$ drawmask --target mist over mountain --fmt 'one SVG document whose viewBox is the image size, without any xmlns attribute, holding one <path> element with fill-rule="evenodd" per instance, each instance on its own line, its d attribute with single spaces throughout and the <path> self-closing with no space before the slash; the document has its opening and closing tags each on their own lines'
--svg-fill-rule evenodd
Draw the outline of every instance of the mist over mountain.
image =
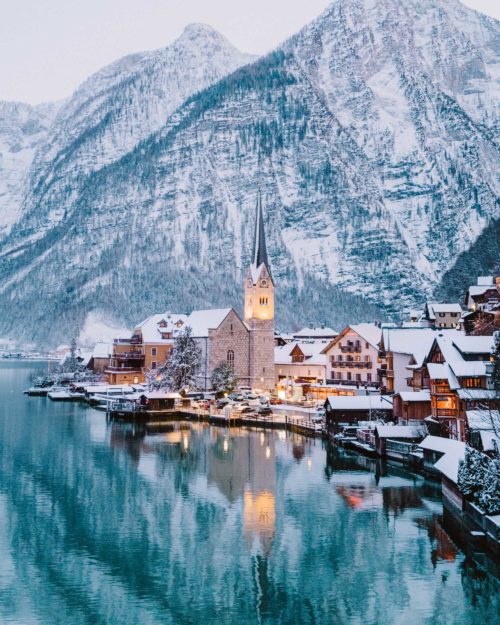
<svg viewBox="0 0 500 625">
<path fill-rule="evenodd" d="M 190 26 L 179 40 L 164 50 L 128 56 L 95 74 L 63 105 L 33 160 L 16 222 L 0 247 L 0 334 L 14 334 L 26 340 L 56 342 L 56 336 L 77 334 L 88 312 L 96 309 L 129 324 L 156 309 L 188 310 L 200 306 L 236 305 L 241 301 L 241 282 L 249 257 L 257 190 L 262 194 L 271 260 L 278 293 L 277 322 L 284 328 L 310 321 L 326 321 L 339 328 L 345 323 L 396 314 L 436 291 L 443 276 L 499 215 L 499 165 L 500 23 L 451 0 L 338 0 L 317 19 L 266 57 L 257 60 L 237 52 L 222 36 L 206 26 Z"/>
</svg>

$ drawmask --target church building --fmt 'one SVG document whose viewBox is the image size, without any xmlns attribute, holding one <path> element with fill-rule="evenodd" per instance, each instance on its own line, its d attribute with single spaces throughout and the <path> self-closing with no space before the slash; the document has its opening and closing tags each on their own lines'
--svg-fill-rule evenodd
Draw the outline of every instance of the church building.
<svg viewBox="0 0 500 625">
<path fill-rule="evenodd" d="M 239 385 L 266 392 L 271 391 L 274 387 L 274 285 L 267 252 L 262 208 L 260 195 L 257 204 L 254 243 L 252 259 L 244 281 L 244 317 L 243 321 L 234 309 L 222 309 L 195 311 L 189 316 L 185 324 L 192 328 L 192 336 L 197 340 L 202 352 L 202 362 L 199 374 L 199 387 L 208 390 L 213 369 L 223 361 L 234 369 Z"/>
</svg>

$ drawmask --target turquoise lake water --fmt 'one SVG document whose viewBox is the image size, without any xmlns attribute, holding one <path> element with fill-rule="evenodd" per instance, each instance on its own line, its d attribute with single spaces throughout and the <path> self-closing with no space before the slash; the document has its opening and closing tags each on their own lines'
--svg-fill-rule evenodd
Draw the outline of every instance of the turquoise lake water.
<svg viewBox="0 0 500 625">
<path fill-rule="evenodd" d="M 494 625 L 500 622 L 499 585 L 486 559 L 467 557 L 456 545 L 443 522 L 439 486 L 395 466 L 387 466 L 300 436 L 274 431 L 228 430 L 203 424 L 174 424 L 148 431 L 106 422 L 106 415 L 79 404 L 54 403 L 45 398 L 29 398 L 20 392 L 29 385 L 32 372 L 44 364 L 0 363 L 0 623 L 26 625 L 304 624 L 369 625 Z"/>
</svg>

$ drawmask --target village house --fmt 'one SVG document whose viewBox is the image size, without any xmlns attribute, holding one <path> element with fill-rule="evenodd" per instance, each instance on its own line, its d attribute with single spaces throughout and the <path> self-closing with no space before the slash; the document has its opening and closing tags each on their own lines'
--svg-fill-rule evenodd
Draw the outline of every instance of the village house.
<svg viewBox="0 0 500 625">
<path fill-rule="evenodd" d="M 151 315 L 135 327 L 130 337 L 114 339 L 112 354 L 105 370 L 109 384 L 135 384 L 144 382 L 146 372 L 155 369 L 167 360 L 169 352 L 173 346 L 175 338 L 186 327 L 187 315 L 166 312 L 164 313 Z"/>
<path fill-rule="evenodd" d="M 443 329 L 447 328 L 450 329 L 459 328 L 462 314 L 462 309 L 459 303 L 443 303 L 427 302 L 424 309 L 423 319 L 427 322 L 430 327 Z"/>
<path fill-rule="evenodd" d="M 326 428 L 329 434 L 336 434 L 344 427 L 355 425 L 362 421 L 374 421 L 378 420 L 389 421 L 393 419 L 393 402 L 392 397 L 380 395 L 359 395 L 355 396 L 329 396 L 325 403 Z"/>
<path fill-rule="evenodd" d="M 109 343 L 102 342 L 98 342 L 94 347 L 92 354 L 88 364 L 88 368 L 95 372 L 104 373 L 106 369 L 110 363 L 110 358 L 113 353 L 113 344 Z"/>
<path fill-rule="evenodd" d="M 438 335 L 435 340 L 425 361 L 430 386 L 432 419 L 441 425 L 451 438 L 463 441 L 466 437 L 466 420 L 467 400 L 460 397 L 459 390 L 464 398 L 472 391 L 477 389 L 486 390 L 488 385 L 488 366 L 493 346 L 493 337 L 481 337 Z M 478 339 L 487 339 L 478 342 Z"/>
<path fill-rule="evenodd" d="M 275 348 L 275 369 L 276 383 L 277 387 L 285 389 L 295 384 L 307 383 L 314 384 L 321 384 L 325 383 L 328 360 L 323 351 L 328 341 L 300 340 Z"/>
<path fill-rule="evenodd" d="M 365 385 L 372 386 L 377 384 L 377 371 L 379 344 L 381 337 L 381 329 L 377 325 L 368 323 L 355 324 L 346 328 L 326 346 L 323 352 L 328 358 L 327 382 L 331 384 L 342 384 L 363 386 Z"/>
<path fill-rule="evenodd" d="M 424 424 L 424 420 L 431 415 L 431 398 L 429 390 L 421 390 L 414 392 L 402 391 L 394 395 L 393 400 L 393 409 L 394 417 L 398 424 L 411 426 Z"/>
<path fill-rule="evenodd" d="M 415 362 L 421 362 L 428 353 L 436 335 L 433 329 L 426 327 L 415 328 L 393 327 L 383 327 L 379 347 L 379 357 L 378 380 L 382 388 L 389 394 L 413 390 L 413 375 L 409 374 Z"/>
</svg>

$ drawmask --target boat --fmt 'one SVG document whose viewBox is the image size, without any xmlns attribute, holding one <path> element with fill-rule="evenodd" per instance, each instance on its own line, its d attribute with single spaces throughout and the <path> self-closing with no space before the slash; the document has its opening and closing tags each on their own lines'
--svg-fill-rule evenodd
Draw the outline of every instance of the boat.
<svg viewBox="0 0 500 625">
<path fill-rule="evenodd" d="M 26 394 L 30 396 L 41 396 L 46 397 L 50 389 L 50 387 L 39 387 L 33 386 L 35 387 L 31 387 L 24 391 L 24 394 Z"/>
</svg>

